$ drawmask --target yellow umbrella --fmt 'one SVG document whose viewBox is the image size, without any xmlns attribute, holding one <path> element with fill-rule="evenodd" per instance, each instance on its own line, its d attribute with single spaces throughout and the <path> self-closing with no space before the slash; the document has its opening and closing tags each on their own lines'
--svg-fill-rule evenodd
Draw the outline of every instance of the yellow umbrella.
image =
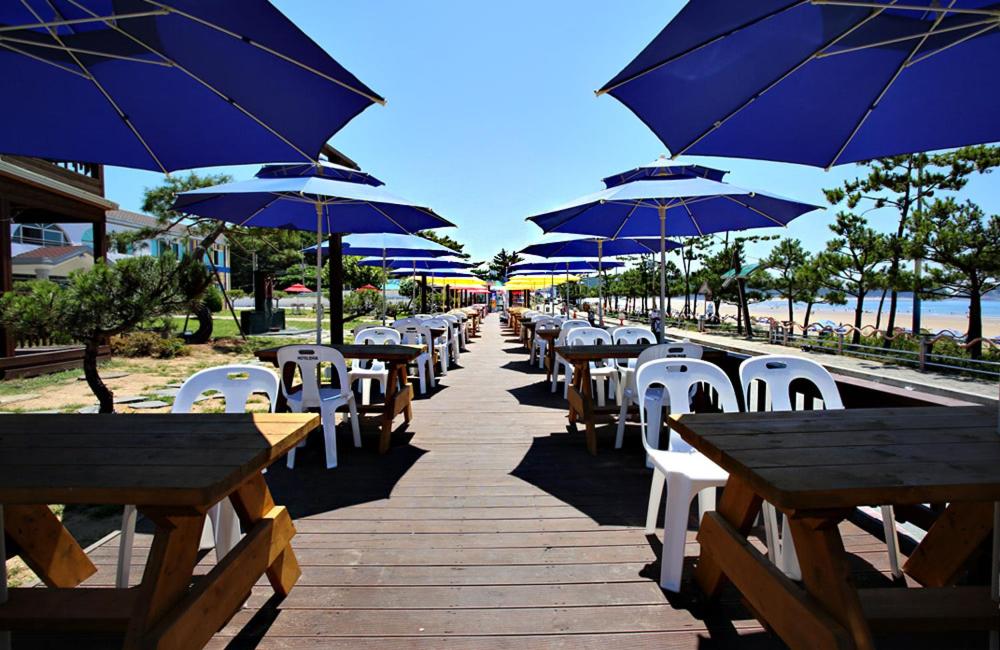
<svg viewBox="0 0 1000 650">
<path fill-rule="evenodd" d="M 486 282 L 478 278 L 454 278 L 428 277 L 427 280 L 428 285 L 435 286 L 449 286 L 453 288 L 475 288 L 488 286 Z"/>
<path fill-rule="evenodd" d="M 510 278 L 508 282 L 504 284 L 504 288 L 508 290 L 542 289 L 554 285 L 559 285 L 569 282 L 578 282 L 581 277 L 573 275 L 545 275 L 517 276 Z"/>
</svg>

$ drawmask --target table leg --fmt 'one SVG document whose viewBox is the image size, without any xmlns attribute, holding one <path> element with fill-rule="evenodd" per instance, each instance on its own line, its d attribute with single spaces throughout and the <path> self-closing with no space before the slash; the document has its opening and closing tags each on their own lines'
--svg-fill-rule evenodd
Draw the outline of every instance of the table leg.
<svg viewBox="0 0 1000 650">
<path fill-rule="evenodd" d="M 125 643 L 125 649 L 149 647 L 148 632 L 157 625 L 188 592 L 197 558 L 205 514 L 194 512 L 183 514 L 166 514 L 155 510 L 142 510 L 156 524 L 156 530 L 139 591 L 138 601 L 128 626 Z"/>
<path fill-rule="evenodd" d="M 952 585 L 971 557 L 993 531 L 993 502 L 970 502 L 966 503 L 952 503 L 935 521 L 922 541 L 908 559 L 903 568 L 904 572 L 925 587 L 938 587 Z"/>
<path fill-rule="evenodd" d="M 403 412 L 405 422 L 409 423 L 412 418 L 412 391 L 406 371 L 405 364 L 392 363 L 389 372 L 388 384 L 386 390 L 385 402 L 382 413 L 379 446 L 379 453 L 384 454 L 390 449 L 394 418 L 398 414 Z"/>
<path fill-rule="evenodd" d="M 263 474 L 256 474 L 231 495 L 230 499 L 238 516 L 248 530 L 266 518 L 278 521 L 286 518 L 275 513 L 276 508 L 285 509 L 276 505 L 267 485 Z M 295 534 L 289 518 L 288 523 L 282 525 L 287 530 L 274 536 L 271 553 L 275 560 L 267 567 L 266 574 L 275 592 L 282 596 L 286 596 L 302 574 L 293 550 L 288 540 Z"/>
<path fill-rule="evenodd" d="M 546 347 L 547 369 L 546 381 L 550 383 L 554 367 L 555 367 L 555 339 L 550 339 Z"/>
<path fill-rule="evenodd" d="M 5 511 L 5 525 L 0 527 L 17 547 L 17 552 L 26 565 L 49 587 L 74 587 L 96 572 L 96 568 L 72 536 L 47 505 L 7 505 Z"/>
<path fill-rule="evenodd" d="M 761 508 L 762 500 L 744 481 L 732 474 L 727 482 L 716 511 L 740 534 L 745 536 L 751 528 Z M 718 564 L 703 545 L 696 571 L 696 581 L 709 598 L 716 597 L 726 580 Z"/>
<path fill-rule="evenodd" d="M 874 650 L 875 646 L 869 625 L 864 613 L 859 595 L 851 577 L 846 555 L 838 526 L 844 515 L 837 514 L 815 518 L 789 518 L 788 520 L 802 572 L 803 583 L 808 593 L 823 605 L 829 614 L 850 632 L 858 650 Z"/>
</svg>

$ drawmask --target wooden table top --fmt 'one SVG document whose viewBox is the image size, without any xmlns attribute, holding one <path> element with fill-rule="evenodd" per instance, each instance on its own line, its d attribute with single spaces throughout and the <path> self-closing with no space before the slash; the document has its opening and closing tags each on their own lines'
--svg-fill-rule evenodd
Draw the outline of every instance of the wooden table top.
<svg viewBox="0 0 1000 650">
<path fill-rule="evenodd" d="M 339 351 L 346 359 L 376 359 L 394 362 L 408 362 L 418 357 L 424 348 L 416 345 L 379 345 L 373 344 L 369 345 L 357 344 L 325 344 L 319 347 L 330 347 Z M 259 360 L 277 364 L 277 352 L 283 345 L 259 350 L 254 354 Z M 445 329 L 432 329 L 432 334 L 440 335 L 445 333 Z"/>
<path fill-rule="evenodd" d="M 639 343 L 641 344 L 623 344 L 575 346 L 558 346 L 555 351 L 561 356 L 572 363 L 608 359 L 621 359 L 638 358 L 641 352 L 655 344 Z M 725 351 L 704 349 L 702 360 L 711 361 L 723 358 L 728 355 Z"/>
<path fill-rule="evenodd" d="M 1000 500 L 1000 436 L 997 432 L 997 409 L 990 407 L 942 407 L 938 406 L 767 413 L 698 414 L 671 416 L 670 424 L 687 442 L 732 474 L 740 476 L 764 499 L 785 510 L 803 510 L 856 507 L 861 505 L 904 504 Z"/>
<path fill-rule="evenodd" d="M 311 414 L 259 414 L 112 414 L 90 415 L 64 414 L 5 415 L 0 418 L 0 503 L 15 504 L 77 503 L 82 504 L 134 504 L 146 506 L 209 506 L 219 501 L 252 474 L 263 469 L 284 454 L 320 424 L 318 416 Z"/>
</svg>

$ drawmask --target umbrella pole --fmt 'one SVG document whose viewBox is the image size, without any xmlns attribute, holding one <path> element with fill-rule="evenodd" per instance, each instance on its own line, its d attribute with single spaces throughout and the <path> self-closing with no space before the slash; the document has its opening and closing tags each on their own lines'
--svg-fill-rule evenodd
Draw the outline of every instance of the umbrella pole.
<svg viewBox="0 0 1000 650">
<path fill-rule="evenodd" d="M 665 267 L 666 237 L 665 239 L 666 229 L 665 225 L 666 219 L 666 205 L 659 205 L 658 210 L 660 225 L 660 321 L 659 328 L 660 340 L 661 344 L 665 340 L 666 302 L 666 278 Z"/>
<path fill-rule="evenodd" d="M 568 320 L 569 316 L 569 265 L 567 261 L 566 268 L 566 280 L 564 292 L 564 308 L 565 316 Z"/>
<path fill-rule="evenodd" d="M 386 313 L 387 309 L 386 294 L 387 272 L 386 271 L 386 249 L 383 247 L 382 266 L 383 273 L 382 282 L 382 296 L 383 300 L 382 311 L 382 326 L 385 327 L 386 323 Z"/>
<path fill-rule="evenodd" d="M 601 327 L 604 327 L 604 316 L 603 293 L 603 283 L 602 260 L 602 247 L 603 241 L 599 239 L 597 242 L 598 250 L 598 287 L 599 301 L 598 308 L 599 316 L 599 323 Z"/>
<path fill-rule="evenodd" d="M 321 281 L 323 236 L 322 221 L 323 211 L 321 202 L 316 202 L 317 226 L 317 230 L 316 283 L 316 291 L 317 295 L 316 304 L 316 341 L 317 345 L 322 345 L 322 330 L 323 318 Z"/>
</svg>

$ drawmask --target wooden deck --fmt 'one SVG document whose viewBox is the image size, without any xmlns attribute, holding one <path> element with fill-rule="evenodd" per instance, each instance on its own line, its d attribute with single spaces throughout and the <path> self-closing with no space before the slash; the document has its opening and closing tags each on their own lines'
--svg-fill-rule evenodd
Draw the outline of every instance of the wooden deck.
<svg viewBox="0 0 1000 650">
<path fill-rule="evenodd" d="M 593 458 L 586 451 L 582 434 L 567 434 L 565 402 L 548 391 L 542 371 L 529 368 L 523 348 L 490 317 L 462 360 L 464 367 L 450 371 L 432 397 L 416 400 L 410 430 L 396 429 L 389 454 L 377 455 L 377 426 L 367 426 L 364 449 L 352 449 L 346 430 L 340 441 L 340 468 L 328 471 L 322 468 L 322 446 L 315 436 L 299 454 L 294 472 L 276 465 L 267 476 L 277 501 L 290 507 L 299 535 L 292 541 L 303 569 L 303 577 L 284 602 L 268 599 L 271 590 L 261 583 L 245 608 L 211 641 L 210 648 L 427 648 L 548 648 L 767 649 L 784 647 L 740 605 L 735 592 L 709 607 L 697 600 L 692 582 L 681 596 L 667 595 L 657 587 L 659 540 L 642 532 L 649 482 L 636 425 L 627 430 L 625 450 L 612 452 L 612 428 L 598 428 L 601 453 Z M 854 524 L 845 524 L 844 534 L 860 584 L 890 585 L 884 544 Z M 879 638 L 881 648 L 986 648 L 985 635 L 910 635 Z M 100 570 L 87 584 L 111 584 L 118 541 L 113 538 L 90 553 Z M 133 577 L 139 579 L 150 539 L 139 535 Z M 689 535 L 688 567 L 697 553 L 693 530 Z M 213 553 L 206 554 L 201 569 L 211 565 Z"/>
</svg>

